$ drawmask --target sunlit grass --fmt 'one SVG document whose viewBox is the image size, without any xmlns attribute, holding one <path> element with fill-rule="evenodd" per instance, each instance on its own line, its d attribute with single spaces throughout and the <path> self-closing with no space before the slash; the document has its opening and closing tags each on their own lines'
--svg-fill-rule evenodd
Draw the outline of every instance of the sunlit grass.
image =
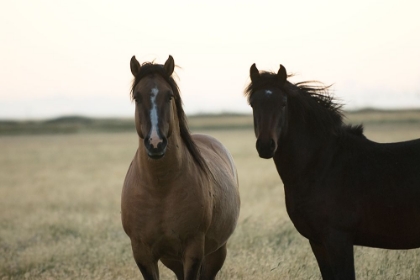
<svg viewBox="0 0 420 280">
<path fill-rule="evenodd" d="M 124 177 L 137 145 L 137 134 L 133 133 L 108 133 L 31 136 L 0 136 L 0 279 L 142 279 L 132 257 L 129 239 L 122 230 L 120 218 L 120 195 Z M 228 245 L 228 257 L 218 279 L 320 279 L 319 271 L 307 240 L 298 234 L 286 213 L 283 186 L 272 161 L 260 159 L 254 147 L 255 141 L 251 128 L 233 131 L 221 130 L 198 131 L 213 135 L 226 145 L 234 156 L 239 174 L 242 205 L 239 224 Z M 357 247 L 355 251 L 357 279 L 416 279 L 420 273 L 420 249 L 404 251 L 392 251 Z M 420 138 L 420 125 L 366 124 L 366 135 L 374 140 L 382 142 Z M 170 271 L 161 266 L 161 279 L 175 279 Z"/>
</svg>

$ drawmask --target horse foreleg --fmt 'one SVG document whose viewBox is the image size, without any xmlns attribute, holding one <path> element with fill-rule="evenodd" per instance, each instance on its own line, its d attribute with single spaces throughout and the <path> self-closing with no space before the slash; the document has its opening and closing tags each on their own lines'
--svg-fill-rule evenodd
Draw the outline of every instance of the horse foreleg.
<svg viewBox="0 0 420 280">
<path fill-rule="evenodd" d="M 325 254 L 327 258 L 334 276 L 335 277 L 331 279 L 350 280 L 354 280 L 355 278 L 354 260 L 353 251 L 353 245 L 351 237 L 349 234 L 331 229 L 330 229 L 329 233 L 324 240 L 323 244 L 325 248 Z"/>
<path fill-rule="evenodd" d="M 334 279 L 334 276 L 333 271 L 329 262 L 329 261 L 325 246 L 321 244 L 309 240 L 313 252 L 316 258 L 322 277 L 325 280 Z"/>
<path fill-rule="evenodd" d="M 205 257 L 204 262 L 202 266 L 200 276 L 200 280 L 211 280 L 215 279 L 216 276 L 219 271 L 222 267 L 226 258 L 227 252 L 226 244 L 224 244 L 224 245 L 214 252 L 210 254 Z"/>
<path fill-rule="evenodd" d="M 136 261 L 137 265 L 139 268 L 145 280 L 157 280 L 159 279 L 159 275 L 157 263 L 150 264 L 146 264 L 140 263 Z"/>
<path fill-rule="evenodd" d="M 180 261 L 170 260 L 165 259 L 161 259 L 161 261 L 163 264 L 174 272 L 177 278 L 177 280 L 184 280 L 184 276 L 183 265 Z"/>
<path fill-rule="evenodd" d="M 159 280 L 159 278 L 158 261 L 153 259 L 151 255 L 146 252 L 148 251 L 138 246 L 133 242 L 132 241 L 132 245 L 133 255 L 136 263 L 145 280 Z"/>
<path fill-rule="evenodd" d="M 185 248 L 184 259 L 184 280 L 197 280 L 199 276 L 204 254 L 204 237 L 196 239 L 188 244 L 189 245 Z"/>
</svg>

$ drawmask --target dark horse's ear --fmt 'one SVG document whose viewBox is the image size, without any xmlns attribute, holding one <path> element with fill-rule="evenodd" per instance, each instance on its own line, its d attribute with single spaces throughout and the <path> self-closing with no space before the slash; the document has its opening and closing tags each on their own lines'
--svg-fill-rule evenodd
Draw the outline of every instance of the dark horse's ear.
<svg viewBox="0 0 420 280">
<path fill-rule="evenodd" d="M 280 64 L 280 68 L 277 74 L 279 80 L 281 84 L 284 84 L 287 78 L 287 75 L 286 70 L 284 66 Z"/>
<path fill-rule="evenodd" d="M 133 75 L 134 76 L 136 76 L 139 72 L 141 67 L 140 64 L 135 57 L 136 56 L 133 56 L 130 61 L 130 68 Z"/>
<path fill-rule="evenodd" d="M 173 57 L 170 54 L 169 56 L 163 67 L 164 67 L 164 69 L 167 73 L 170 77 L 171 76 L 174 70 L 174 68 L 175 66 Z"/>
<path fill-rule="evenodd" d="M 257 68 L 254 62 L 250 68 L 250 75 L 251 81 L 255 83 L 258 79 L 260 76 L 259 70 Z"/>
</svg>

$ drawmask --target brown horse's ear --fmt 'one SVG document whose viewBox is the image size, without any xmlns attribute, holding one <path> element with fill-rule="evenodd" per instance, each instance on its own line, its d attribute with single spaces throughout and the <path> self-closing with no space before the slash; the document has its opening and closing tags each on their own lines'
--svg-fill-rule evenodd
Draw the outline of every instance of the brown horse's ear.
<svg viewBox="0 0 420 280">
<path fill-rule="evenodd" d="M 164 65 L 164 69 L 167 73 L 170 77 L 171 76 L 174 70 L 174 68 L 175 66 L 173 57 L 170 54 L 167 60 Z"/>
<path fill-rule="evenodd" d="M 260 76 L 259 70 L 257 68 L 254 62 L 250 68 L 250 77 L 252 82 L 256 82 Z"/>
<path fill-rule="evenodd" d="M 280 64 L 280 68 L 277 74 L 278 78 L 282 85 L 283 84 L 284 84 L 287 78 L 287 75 L 286 70 L 284 66 Z"/>
<path fill-rule="evenodd" d="M 136 76 L 139 72 L 141 67 L 140 64 L 135 57 L 136 56 L 133 56 L 130 61 L 130 68 L 133 75 L 134 76 Z"/>
</svg>

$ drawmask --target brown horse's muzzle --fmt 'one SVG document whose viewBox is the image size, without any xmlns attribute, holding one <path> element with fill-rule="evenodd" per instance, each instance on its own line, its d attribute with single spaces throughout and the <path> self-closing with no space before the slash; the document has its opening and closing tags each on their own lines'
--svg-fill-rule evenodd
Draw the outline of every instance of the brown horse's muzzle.
<svg viewBox="0 0 420 280">
<path fill-rule="evenodd" d="M 265 159 L 269 159 L 273 157 L 275 152 L 277 148 L 277 144 L 275 140 L 273 138 L 263 139 L 258 138 L 256 142 L 256 148 L 258 152 L 260 157 Z"/>
<path fill-rule="evenodd" d="M 153 159 L 158 159 L 162 158 L 165 154 L 167 147 L 167 138 L 165 137 L 159 137 L 157 140 L 156 137 L 151 137 L 149 136 L 144 139 L 144 143 L 149 157 Z"/>
</svg>

